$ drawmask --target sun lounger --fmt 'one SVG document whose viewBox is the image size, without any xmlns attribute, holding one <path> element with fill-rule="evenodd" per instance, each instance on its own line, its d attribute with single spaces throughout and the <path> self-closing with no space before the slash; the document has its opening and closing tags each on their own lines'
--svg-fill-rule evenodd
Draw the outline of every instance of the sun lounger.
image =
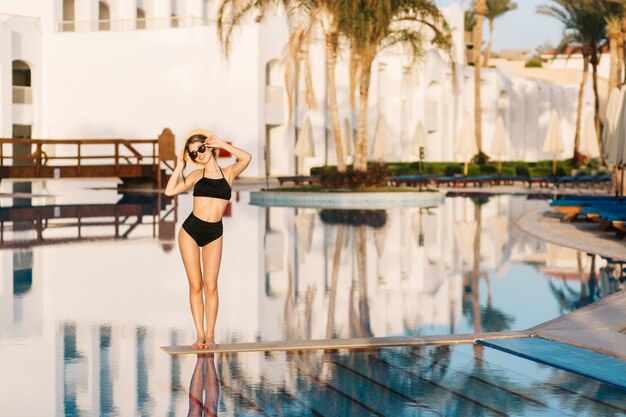
<svg viewBox="0 0 626 417">
<path fill-rule="evenodd" d="M 495 177 L 490 175 L 488 176 L 465 177 L 459 176 L 446 176 L 435 178 L 434 180 L 437 185 L 446 185 L 450 187 L 460 188 L 461 187 L 465 188 L 469 185 L 476 187 L 481 187 L 485 184 L 491 185 Z"/>
<path fill-rule="evenodd" d="M 394 186 L 403 186 L 401 185 L 409 186 L 428 185 L 433 177 L 436 177 L 432 175 L 401 175 L 397 176 L 389 176 L 389 185 Z"/>
<path fill-rule="evenodd" d="M 319 176 L 279 176 L 277 178 L 281 187 L 285 183 L 293 182 L 294 185 L 302 185 L 307 183 L 311 185 L 315 184 L 319 184 Z"/>
<path fill-rule="evenodd" d="M 620 205 L 621 201 L 613 197 L 605 197 L 605 196 L 593 198 L 592 196 L 564 196 L 561 198 L 553 201 L 550 205 L 558 212 L 565 216 L 561 219 L 564 222 L 568 222 L 573 220 L 580 214 L 586 214 L 589 212 L 594 212 L 602 207 Z"/>
<path fill-rule="evenodd" d="M 538 184 L 541 188 L 546 188 L 550 186 L 555 184 L 556 177 L 529 177 L 524 180 L 528 184 L 528 188 L 532 188 L 533 183 L 534 184 Z"/>
</svg>

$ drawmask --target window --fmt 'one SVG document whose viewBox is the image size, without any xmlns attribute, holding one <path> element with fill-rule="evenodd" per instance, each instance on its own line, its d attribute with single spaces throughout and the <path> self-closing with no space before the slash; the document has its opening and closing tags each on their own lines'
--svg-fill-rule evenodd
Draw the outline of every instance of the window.
<svg viewBox="0 0 626 417">
<path fill-rule="evenodd" d="M 107 4 L 103 2 L 99 2 L 99 24 L 98 29 L 101 31 L 109 31 L 111 25 L 110 14 L 110 10 Z"/>
<path fill-rule="evenodd" d="M 12 64 L 13 103 L 20 104 L 32 104 L 31 70 L 27 63 L 16 59 Z"/>
<path fill-rule="evenodd" d="M 75 26 L 74 22 L 75 18 L 75 11 L 74 0 L 63 0 L 62 20 L 61 25 L 61 31 L 75 31 Z"/>
<path fill-rule="evenodd" d="M 145 29 L 146 27 L 146 18 L 145 11 L 141 8 L 137 8 L 137 17 L 136 28 L 139 29 Z"/>
</svg>

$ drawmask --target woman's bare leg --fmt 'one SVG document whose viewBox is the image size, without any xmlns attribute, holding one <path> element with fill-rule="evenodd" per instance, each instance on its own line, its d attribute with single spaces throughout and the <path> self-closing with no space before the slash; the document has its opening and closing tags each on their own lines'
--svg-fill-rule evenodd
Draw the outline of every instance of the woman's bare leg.
<svg viewBox="0 0 626 417">
<path fill-rule="evenodd" d="M 207 354 L 206 359 L 206 364 L 205 385 L 204 389 L 205 393 L 204 409 L 206 417 L 213 417 L 217 416 L 219 400 L 219 382 L 214 362 L 214 354 Z"/>
<path fill-rule="evenodd" d="M 188 417 L 203 417 L 203 396 L 206 360 L 203 354 L 197 354 L 197 360 L 189 387 L 189 406 Z"/>
<path fill-rule="evenodd" d="M 189 283 L 189 296 L 191 311 L 197 334 L 197 341 L 192 345 L 192 349 L 199 349 L 203 348 L 205 343 L 204 320 L 204 305 L 202 297 L 202 275 L 200 263 L 200 250 L 197 244 L 185 230 L 181 228 L 178 240 L 181 254 L 185 268 Z"/>
<path fill-rule="evenodd" d="M 207 328 L 205 333 L 206 337 L 205 348 L 214 349 L 219 346 L 215 343 L 214 335 L 219 303 L 217 283 L 222 253 L 222 236 L 214 241 L 205 246 L 202 251 L 202 257 L 204 276 L 204 286 L 205 304 L 206 324 Z"/>
</svg>

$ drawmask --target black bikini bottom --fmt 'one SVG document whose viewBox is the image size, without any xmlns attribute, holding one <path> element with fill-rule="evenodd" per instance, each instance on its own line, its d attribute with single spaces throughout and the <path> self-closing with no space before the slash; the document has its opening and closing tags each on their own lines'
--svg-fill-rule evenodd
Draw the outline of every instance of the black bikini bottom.
<svg viewBox="0 0 626 417">
<path fill-rule="evenodd" d="M 191 213 L 181 227 L 192 237 L 199 247 L 202 247 L 221 237 L 223 234 L 223 225 L 221 220 L 217 222 L 207 222 L 200 219 Z"/>
</svg>

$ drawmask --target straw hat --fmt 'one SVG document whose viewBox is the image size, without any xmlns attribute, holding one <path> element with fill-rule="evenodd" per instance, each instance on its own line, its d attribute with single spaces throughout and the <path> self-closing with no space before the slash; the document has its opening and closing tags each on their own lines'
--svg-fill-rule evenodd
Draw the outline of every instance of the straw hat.
<svg viewBox="0 0 626 417">
<path fill-rule="evenodd" d="M 184 142 L 186 143 L 188 139 L 195 135 L 203 135 L 209 138 L 216 135 L 211 132 L 205 129 L 194 129 L 189 132 L 185 137 Z"/>
</svg>

